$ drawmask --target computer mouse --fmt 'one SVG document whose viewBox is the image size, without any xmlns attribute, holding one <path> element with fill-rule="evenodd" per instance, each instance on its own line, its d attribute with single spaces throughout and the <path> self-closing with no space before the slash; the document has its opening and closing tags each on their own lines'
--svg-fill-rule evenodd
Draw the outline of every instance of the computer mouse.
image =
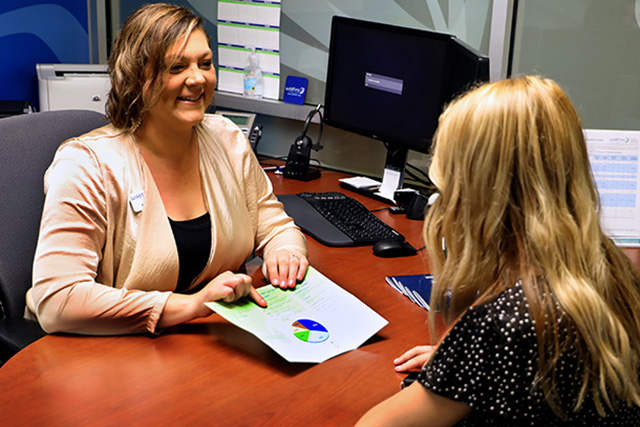
<svg viewBox="0 0 640 427">
<path fill-rule="evenodd" d="M 381 257 L 389 258 L 394 257 L 399 257 L 412 256 L 417 254 L 417 251 L 412 245 L 405 241 L 399 240 L 393 240 L 381 240 L 377 242 L 373 245 L 373 251 L 374 255 Z"/>
</svg>

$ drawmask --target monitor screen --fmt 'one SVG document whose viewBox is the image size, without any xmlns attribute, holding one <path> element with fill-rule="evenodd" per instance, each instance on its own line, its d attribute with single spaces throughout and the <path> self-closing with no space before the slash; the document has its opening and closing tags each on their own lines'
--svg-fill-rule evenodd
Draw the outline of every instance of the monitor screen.
<svg viewBox="0 0 640 427">
<path fill-rule="evenodd" d="M 486 59 L 487 73 L 482 79 L 488 79 L 488 59 L 467 48 L 451 35 L 335 16 L 332 24 L 324 108 L 326 124 L 389 143 L 396 147 L 405 148 L 420 152 L 428 152 L 443 105 L 451 99 L 456 92 L 479 77 L 479 67 L 474 61 L 474 57 Z"/>
</svg>

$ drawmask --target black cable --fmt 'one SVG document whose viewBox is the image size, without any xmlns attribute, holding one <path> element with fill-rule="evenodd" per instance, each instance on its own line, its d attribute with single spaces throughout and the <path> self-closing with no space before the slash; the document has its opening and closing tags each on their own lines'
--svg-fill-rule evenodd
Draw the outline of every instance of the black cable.
<svg viewBox="0 0 640 427">
<path fill-rule="evenodd" d="M 318 104 L 317 111 L 318 114 L 320 118 L 320 126 L 318 139 L 316 144 L 314 148 L 317 151 L 321 150 L 323 147 L 321 144 L 322 137 L 323 133 L 323 121 L 324 121 L 322 113 L 320 112 L 320 108 L 322 108 L 321 104 Z"/>
<path fill-rule="evenodd" d="M 313 158 L 310 158 L 310 163 L 311 161 L 316 162 L 317 166 L 322 167 L 322 163 L 317 159 Z"/>
</svg>

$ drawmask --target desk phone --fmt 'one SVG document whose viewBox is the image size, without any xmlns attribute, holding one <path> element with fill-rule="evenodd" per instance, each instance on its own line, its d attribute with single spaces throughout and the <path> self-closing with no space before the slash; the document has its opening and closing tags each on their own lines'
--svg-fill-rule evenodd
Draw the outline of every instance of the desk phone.
<svg viewBox="0 0 640 427">
<path fill-rule="evenodd" d="M 247 137 L 250 143 L 252 150 L 257 154 L 257 146 L 262 134 L 262 125 L 254 124 L 256 116 L 256 114 L 243 112 L 230 111 L 216 110 L 216 113 L 221 115 L 233 121 L 243 132 Z"/>
</svg>

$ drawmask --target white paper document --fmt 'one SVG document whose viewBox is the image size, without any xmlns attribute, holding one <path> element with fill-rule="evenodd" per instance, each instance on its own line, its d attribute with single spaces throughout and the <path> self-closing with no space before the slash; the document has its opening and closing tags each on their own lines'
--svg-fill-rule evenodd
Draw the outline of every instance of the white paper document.
<svg viewBox="0 0 640 427">
<path fill-rule="evenodd" d="M 264 82 L 264 98 L 279 99 L 280 85 L 280 22 L 281 0 L 245 1 L 218 0 L 218 19 L 217 23 L 218 39 L 218 90 L 242 94 L 244 87 L 244 69 L 247 65 L 252 48 L 255 48 L 258 59 L 258 65 L 262 69 Z"/>
<path fill-rule="evenodd" d="M 387 324 L 386 320 L 354 296 L 340 287 L 313 268 L 309 266 L 305 279 L 292 290 L 283 290 L 270 285 L 257 289 L 268 303 L 268 308 L 262 308 L 247 298 L 235 303 L 213 302 L 205 304 L 210 308 L 232 323 L 246 330 L 259 338 L 289 362 L 320 363 L 337 355 L 357 348 Z"/>
<path fill-rule="evenodd" d="M 640 181 L 640 131 L 588 130 L 584 130 L 589 156 L 601 203 L 601 224 L 606 233 L 622 246 L 635 246 L 640 244 L 640 201 L 639 197 Z"/>
<path fill-rule="evenodd" d="M 380 187 L 381 183 L 380 181 L 377 181 L 367 177 L 357 176 L 356 177 L 342 178 L 338 180 L 341 182 L 347 184 L 356 188 L 363 189 L 377 188 Z"/>
</svg>

